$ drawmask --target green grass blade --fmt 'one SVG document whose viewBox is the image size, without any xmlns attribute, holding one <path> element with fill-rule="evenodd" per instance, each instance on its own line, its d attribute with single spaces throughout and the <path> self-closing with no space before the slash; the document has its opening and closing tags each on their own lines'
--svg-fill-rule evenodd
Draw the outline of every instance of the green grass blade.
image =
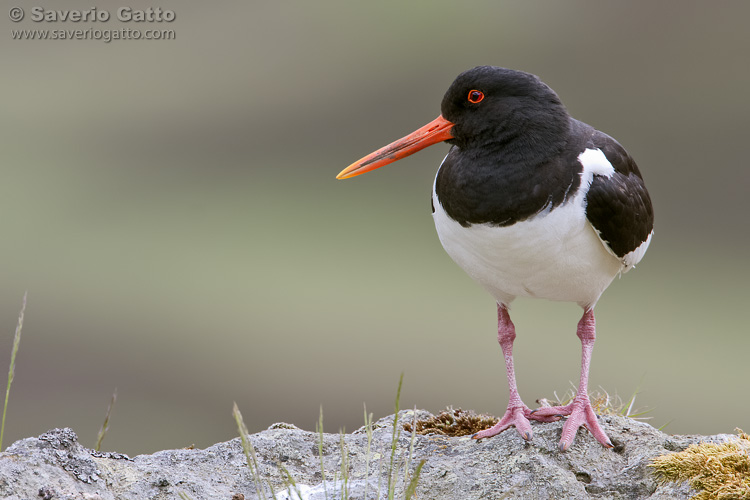
<svg viewBox="0 0 750 500">
<path fill-rule="evenodd" d="M 422 468 L 426 462 L 426 460 L 422 459 L 416 468 L 413 475 L 411 480 L 408 485 L 405 491 L 404 498 L 406 500 L 410 500 L 414 497 L 421 472 Z"/>
<path fill-rule="evenodd" d="M 413 456 L 415 440 L 417 423 L 417 409 L 415 405 L 414 409 L 412 425 L 412 431 L 410 441 L 408 456 L 406 461 L 406 465 L 404 471 L 404 484 L 409 484 L 409 469 L 410 469 Z"/>
<path fill-rule="evenodd" d="M 108 407 L 106 412 L 104 421 L 99 431 L 95 447 L 95 451 L 100 451 L 101 444 L 109 428 L 109 423 L 113 409 L 117 399 L 117 389 L 116 387 L 113 393 Z"/>
<path fill-rule="evenodd" d="M 373 433 L 372 426 L 372 420 L 373 416 L 371 412 L 368 417 L 365 403 L 364 407 L 364 411 L 365 427 L 367 438 L 366 458 L 365 465 L 365 486 L 363 498 L 366 500 L 369 486 L 369 473 L 370 457 Z"/>
<path fill-rule="evenodd" d="M 288 493 L 290 498 L 294 498 L 292 493 L 296 493 L 298 499 L 302 499 L 302 493 L 293 477 L 286 467 L 279 463 L 278 465 L 280 469 L 284 475 L 285 488 Z M 276 495 L 272 488 L 272 498 L 276 499 Z M 269 484 L 270 487 L 270 481 Z"/>
<path fill-rule="evenodd" d="M 397 472 L 394 468 L 394 464 L 398 440 L 400 433 L 398 427 L 398 422 L 400 406 L 400 397 L 404 375 L 402 371 L 399 382 L 395 404 L 395 412 L 393 426 L 393 433 L 391 445 L 391 453 L 388 474 L 388 499 L 393 500 L 395 492 L 395 476 Z"/>
<path fill-rule="evenodd" d="M 316 429 L 319 435 L 318 448 L 320 461 L 321 473 L 324 489 L 325 498 L 328 499 L 327 484 L 326 480 L 324 463 L 323 456 L 323 442 L 324 438 L 323 425 L 323 410 L 321 405 L 320 410 L 320 414 L 318 423 L 316 425 Z"/>
<path fill-rule="evenodd" d="M 341 499 L 349 499 L 349 469 L 348 452 L 345 441 L 345 429 L 342 429 L 340 433 L 340 442 L 341 464 Z"/>
<path fill-rule="evenodd" d="M 262 484 L 262 480 L 259 472 L 257 460 L 253 446 L 249 438 L 249 432 L 245 424 L 239 409 L 235 401 L 233 405 L 233 415 L 236 422 L 241 439 L 242 447 L 256 487 L 256 491 L 259 499 L 266 500 L 265 491 Z"/>
<path fill-rule="evenodd" d="M 379 500 L 381 499 L 382 484 L 383 482 L 382 480 L 383 462 L 384 453 L 380 453 L 378 461 L 378 469 L 377 476 L 378 480 L 377 487 L 377 494 L 376 498 Z M 381 451 L 383 451 L 382 449 L 381 447 Z"/>
<path fill-rule="evenodd" d="M 5 428 L 6 416 L 10 390 L 14 376 L 15 362 L 16 356 L 19 348 L 22 328 L 27 300 L 27 293 L 26 291 L 23 297 L 22 306 L 19 315 L 12 348 L 10 364 L 4 404 L 2 416 L 2 422 L 0 425 L 0 452 L 3 448 L 4 428 Z"/>
<path fill-rule="evenodd" d="M 657 430 L 661 431 L 664 429 L 674 421 L 674 419 L 672 419 L 670 420 L 658 428 Z"/>
</svg>

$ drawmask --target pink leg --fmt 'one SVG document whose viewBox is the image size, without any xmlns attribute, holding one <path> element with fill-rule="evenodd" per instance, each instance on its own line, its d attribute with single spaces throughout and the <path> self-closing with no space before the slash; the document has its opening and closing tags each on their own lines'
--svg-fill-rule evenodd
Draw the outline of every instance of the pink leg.
<svg viewBox="0 0 750 500">
<path fill-rule="evenodd" d="M 561 451 L 567 450 L 572 444 L 579 427 L 583 426 L 588 429 L 597 440 L 606 447 L 613 448 L 612 443 L 599 425 L 597 417 L 592 408 L 587 392 L 590 361 L 595 340 L 595 321 L 593 309 L 586 309 L 578 325 L 577 334 L 582 344 L 582 361 L 581 376 L 577 395 L 571 404 L 564 406 L 541 408 L 532 412 L 532 416 L 550 417 L 563 415 L 569 415 L 563 427 L 562 437 L 559 446 Z"/>
<path fill-rule="evenodd" d="M 543 421 L 553 421 L 559 419 L 559 416 L 532 415 L 531 411 L 523 402 L 518 393 L 515 377 L 512 352 L 513 343 L 516 337 L 515 328 L 510 318 L 506 307 L 498 303 L 497 309 L 498 313 L 498 340 L 504 355 L 510 396 L 507 409 L 503 417 L 492 427 L 479 432 L 473 435 L 472 439 L 481 439 L 491 437 L 498 434 L 512 426 L 515 426 L 520 435 L 527 440 L 532 439 L 532 431 L 528 418 Z"/>
</svg>

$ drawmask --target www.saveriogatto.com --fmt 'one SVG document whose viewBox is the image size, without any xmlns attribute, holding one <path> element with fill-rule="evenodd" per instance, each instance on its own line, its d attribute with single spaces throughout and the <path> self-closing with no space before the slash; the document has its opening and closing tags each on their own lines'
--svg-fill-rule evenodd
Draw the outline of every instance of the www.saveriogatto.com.
<svg viewBox="0 0 750 500">
<path fill-rule="evenodd" d="M 175 11 L 158 7 L 139 9 L 125 6 L 111 9 L 96 7 L 81 10 L 75 9 L 53 9 L 41 6 L 23 7 L 16 6 L 9 9 L 8 13 L 10 20 L 18 24 L 19 28 L 11 29 L 11 40 L 93 40 L 107 43 L 120 40 L 176 40 L 176 31 L 171 27 L 177 16 Z"/>
</svg>

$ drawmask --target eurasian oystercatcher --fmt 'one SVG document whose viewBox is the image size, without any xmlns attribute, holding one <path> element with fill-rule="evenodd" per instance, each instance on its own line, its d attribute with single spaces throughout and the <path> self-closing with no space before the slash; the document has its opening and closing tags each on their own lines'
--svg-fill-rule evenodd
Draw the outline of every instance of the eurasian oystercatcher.
<svg viewBox="0 0 750 500">
<path fill-rule="evenodd" d="M 427 125 L 355 162 L 336 176 L 340 179 L 356 176 L 401 159 L 439 141 L 453 145 L 437 171 L 432 193 L 432 210 L 437 232 L 444 249 L 457 264 L 497 300 L 498 340 L 504 354 L 510 395 L 507 410 L 497 424 L 472 436 L 476 439 L 489 438 L 514 425 L 524 440 L 533 437 L 529 419 L 548 422 L 567 416 L 559 446 L 563 452 L 571 446 L 579 427 L 585 426 L 604 447 L 613 445 L 599 424 L 587 394 L 588 373 L 595 336 L 594 305 L 615 277 L 633 268 L 644 256 L 653 235 L 653 206 L 636 163 L 616 140 L 569 115 L 557 94 L 533 74 L 498 67 L 480 66 L 460 74 L 448 89 L 441 103 L 441 115 Z M 581 379 L 575 399 L 568 405 L 529 410 L 517 392 L 511 347 L 517 334 L 508 312 L 509 305 L 518 296 L 578 303 L 584 311 L 576 330 L 582 345 Z"/>
</svg>

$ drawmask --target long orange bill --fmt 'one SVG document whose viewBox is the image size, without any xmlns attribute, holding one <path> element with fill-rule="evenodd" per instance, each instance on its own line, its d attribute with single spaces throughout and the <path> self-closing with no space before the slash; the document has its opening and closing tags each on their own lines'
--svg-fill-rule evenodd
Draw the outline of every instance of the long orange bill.
<svg viewBox="0 0 750 500">
<path fill-rule="evenodd" d="M 451 130 L 454 124 L 441 116 L 408 135 L 362 158 L 349 166 L 337 175 L 336 179 L 344 179 L 360 175 L 406 157 L 431 145 L 453 138 Z"/>
</svg>

